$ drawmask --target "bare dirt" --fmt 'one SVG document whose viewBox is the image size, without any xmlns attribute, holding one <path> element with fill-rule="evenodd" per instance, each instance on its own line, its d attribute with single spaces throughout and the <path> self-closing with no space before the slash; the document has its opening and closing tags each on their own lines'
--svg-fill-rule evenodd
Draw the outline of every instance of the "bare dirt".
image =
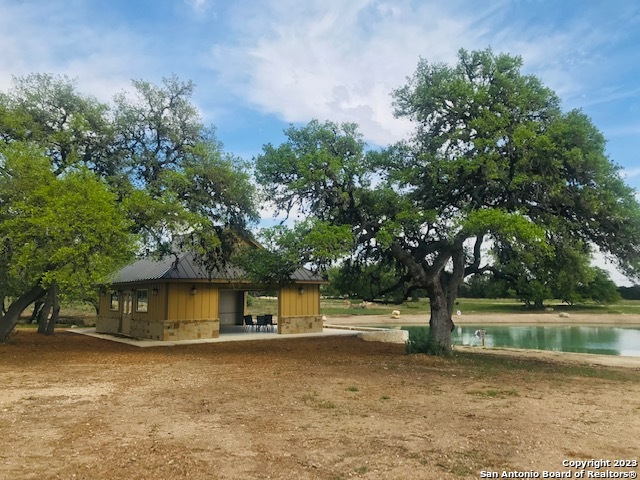
<svg viewBox="0 0 640 480">
<path fill-rule="evenodd" d="M 66 332 L 48 338 L 21 329 L 8 344 L 0 344 L 0 479 L 350 479 L 476 479 L 485 471 L 533 471 L 576 472 L 562 464 L 563 460 L 611 459 L 610 471 L 640 471 L 636 468 L 613 468 L 613 460 L 637 460 L 640 455 L 640 367 L 619 368 L 568 363 L 559 358 L 540 359 L 462 351 L 447 359 L 405 354 L 403 345 L 366 342 L 353 337 L 300 338 L 147 348 L 125 345 Z"/>
</svg>

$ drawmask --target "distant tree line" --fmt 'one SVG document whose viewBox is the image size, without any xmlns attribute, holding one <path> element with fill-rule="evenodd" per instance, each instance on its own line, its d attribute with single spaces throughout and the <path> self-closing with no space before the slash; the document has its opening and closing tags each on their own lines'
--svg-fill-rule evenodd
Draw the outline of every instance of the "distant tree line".
<svg viewBox="0 0 640 480">
<path fill-rule="evenodd" d="M 356 298 L 371 301 L 394 303 L 401 303 L 409 299 L 427 298 L 426 290 L 412 287 L 409 282 L 404 281 L 392 267 L 379 264 L 368 265 L 364 268 L 355 268 L 348 263 L 339 267 L 330 268 L 328 272 L 330 284 L 324 287 L 323 293 L 328 296 Z M 591 280 L 583 284 L 562 284 L 543 287 L 545 293 L 544 300 L 560 300 L 570 305 L 591 302 L 606 304 L 614 303 L 622 299 L 640 299 L 640 287 L 617 287 L 604 270 L 594 268 Z M 458 292 L 459 297 L 470 298 L 511 298 L 519 300 L 529 307 L 535 307 L 536 297 L 530 295 L 533 289 L 518 290 L 518 284 L 489 274 L 471 276 L 462 283 Z"/>
<path fill-rule="evenodd" d="M 640 300 L 640 285 L 635 285 L 628 287 L 618 287 L 618 291 L 622 299 L 629 300 Z"/>
</svg>

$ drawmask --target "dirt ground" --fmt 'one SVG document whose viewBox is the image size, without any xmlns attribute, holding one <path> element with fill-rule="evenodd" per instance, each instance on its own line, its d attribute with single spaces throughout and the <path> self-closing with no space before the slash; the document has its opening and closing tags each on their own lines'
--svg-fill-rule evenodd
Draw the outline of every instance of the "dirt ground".
<svg viewBox="0 0 640 480">
<path fill-rule="evenodd" d="M 614 460 L 640 460 L 640 367 L 607 367 L 564 362 L 561 357 L 540 359 L 462 351 L 448 359 L 406 354 L 402 345 L 365 342 L 353 337 L 300 338 L 148 348 L 140 348 L 66 332 L 48 338 L 21 329 L 8 344 L 0 344 L 0 479 L 371 479 L 483 479 L 483 472 L 523 471 L 536 473 L 577 471 L 562 464 L 563 460 L 610 459 L 612 467 L 591 471 L 638 472 L 640 468 L 614 468 Z"/>
</svg>

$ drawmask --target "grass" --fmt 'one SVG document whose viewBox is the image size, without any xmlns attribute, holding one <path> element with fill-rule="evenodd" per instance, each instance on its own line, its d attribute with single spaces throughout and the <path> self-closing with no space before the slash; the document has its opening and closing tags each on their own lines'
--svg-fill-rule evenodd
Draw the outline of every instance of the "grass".
<svg viewBox="0 0 640 480">
<path fill-rule="evenodd" d="M 336 409 L 336 404 L 332 401 L 321 398 L 317 392 L 313 392 L 312 394 L 306 394 L 300 397 L 300 399 L 305 405 L 318 408 L 325 409 Z"/>
<path fill-rule="evenodd" d="M 325 315 L 363 315 L 388 314 L 393 310 L 399 310 L 405 314 L 429 315 L 430 307 L 428 299 L 421 299 L 417 301 L 408 301 L 401 304 L 381 304 L 375 303 L 362 309 L 362 304 L 359 300 L 347 301 L 336 299 L 321 299 L 321 313 Z M 514 314 L 535 312 L 517 300 L 511 299 L 481 299 L 459 298 L 454 309 L 459 310 L 464 314 L 495 313 L 507 313 Z M 574 305 L 567 305 L 558 300 L 552 300 L 545 304 L 545 308 L 551 308 L 555 311 L 562 311 L 570 313 L 611 314 L 640 314 L 640 301 L 634 300 L 624 300 L 612 305 L 604 305 L 593 303 Z"/>
<path fill-rule="evenodd" d="M 480 390 L 472 390 L 465 392 L 468 394 L 483 397 L 493 398 L 498 397 L 519 396 L 517 390 L 513 389 L 499 389 L 487 388 Z"/>
<path fill-rule="evenodd" d="M 278 302 L 274 292 L 274 296 L 266 297 L 252 297 L 247 306 L 247 314 L 254 315 L 260 315 L 267 314 L 278 315 Z"/>
</svg>

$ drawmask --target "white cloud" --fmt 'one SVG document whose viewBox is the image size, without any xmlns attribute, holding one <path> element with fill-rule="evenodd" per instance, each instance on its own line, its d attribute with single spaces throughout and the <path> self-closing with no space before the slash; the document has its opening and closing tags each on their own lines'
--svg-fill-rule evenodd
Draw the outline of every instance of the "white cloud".
<svg viewBox="0 0 640 480">
<path fill-rule="evenodd" d="M 635 178 L 640 177 L 640 167 L 636 167 L 632 168 L 625 168 L 621 170 L 622 177 L 626 179 Z"/>
<path fill-rule="evenodd" d="M 390 92 L 405 83 L 407 76 L 412 74 L 422 53 L 434 61 L 452 61 L 461 44 L 450 40 L 469 38 L 469 22 L 454 16 L 447 16 L 434 4 L 425 5 L 414 11 L 408 2 L 380 2 L 361 0 L 357 1 L 311 2 L 279 2 L 249 18 L 244 18 L 238 33 L 243 35 L 243 40 L 231 46 L 215 45 L 210 52 L 210 64 L 217 72 L 220 81 L 238 96 L 266 112 L 275 113 L 288 122 L 304 122 L 314 118 L 357 122 L 369 141 L 382 145 L 398 140 L 408 131 L 408 122 L 393 118 Z"/>
<path fill-rule="evenodd" d="M 586 21 L 577 22 L 563 30 L 552 31 L 544 25 L 533 27 L 523 23 L 503 27 L 500 18 L 506 3 L 496 2 L 480 13 L 464 2 L 430 2 L 354 0 L 311 0 L 307 2 L 285 1 L 260 4 L 250 14 L 236 17 L 237 42 L 230 44 L 217 44 L 210 49 L 208 62 L 221 83 L 242 101 L 289 122 L 306 122 L 312 118 L 357 122 L 368 141 L 382 146 L 404 137 L 410 128 L 408 121 L 393 118 L 391 91 L 406 83 L 406 77 L 413 73 L 421 56 L 432 62 L 455 62 L 458 48 L 479 49 L 490 46 L 496 51 L 506 51 L 523 56 L 526 71 L 533 71 L 561 95 L 578 95 L 584 88 L 573 74 L 578 67 L 587 66 L 598 60 L 588 48 L 603 41 L 603 36 Z"/>
<path fill-rule="evenodd" d="M 83 13 L 79 13 L 73 8 L 62 8 L 58 2 L 28 3 L 9 2 L 3 6 L 3 14 L 0 19 L 0 92 L 9 89 L 14 76 L 23 76 L 32 73 L 49 73 L 69 76 L 78 80 L 79 91 L 96 96 L 100 101 L 110 101 L 114 94 L 130 87 L 130 78 L 147 78 L 155 60 L 144 53 L 150 50 L 150 41 L 126 29 L 113 25 L 106 25 L 99 22 L 87 23 Z"/>
</svg>

